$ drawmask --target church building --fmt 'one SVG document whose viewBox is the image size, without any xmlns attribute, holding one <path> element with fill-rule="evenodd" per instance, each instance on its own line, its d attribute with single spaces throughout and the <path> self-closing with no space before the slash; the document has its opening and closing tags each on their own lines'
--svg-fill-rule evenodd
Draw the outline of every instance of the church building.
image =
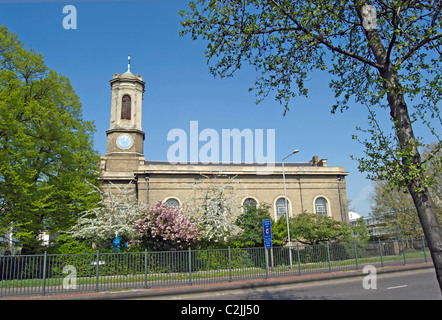
<svg viewBox="0 0 442 320">
<path fill-rule="evenodd" d="M 152 205 L 159 201 L 167 202 L 171 205 L 181 205 L 196 195 L 193 186 L 207 177 L 234 177 L 239 208 L 247 204 L 258 204 L 265 203 L 271 205 L 271 218 L 276 219 L 285 214 L 285 194 L 287 194 L 287 206 L 289 215 L 293 216 L 305 211 L 314 214 L 326 215 L 340 221 L 348 222 L 348 213 L 345 177 L 349 174 L 341 167 L 327 167 L 327 160 L 314 156 L 310 162 L 302 163 L 275 163 L 273 169 L 267 174 L 257 174 L 263 165 L 244 163 L 215 164 L 191 163 L 170 163 L 166 161 L 151 161 L 145 158 L 143 147 L 145 136 L 142 126 L 143 98 L 145 83 L 140 75 L 131 74 L 129 66 L 128 72 L 121 74 L 116 73 L 110 81 L 112 95 L 110 107 L 110 125 L 107 133 L 107 152 L 102 158 L 100 166 L 101 172 L 100 179 L 103 183 L 103 188 L 124 187 L 131 185 L 139 202 Z M 148 139 L 155 139 L 154 134 L 150 134 Z"/>
</svg>

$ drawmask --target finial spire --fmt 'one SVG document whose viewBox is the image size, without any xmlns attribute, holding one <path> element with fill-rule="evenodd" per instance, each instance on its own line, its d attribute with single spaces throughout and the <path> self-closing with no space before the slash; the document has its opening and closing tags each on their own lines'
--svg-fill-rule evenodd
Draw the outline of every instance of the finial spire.
<svg viewBox="0 0 442 320">
<path fill-rule="evenodd" d="M 130 72 L 130 60 L 131 58 L 129 54 L 128 59 L 128 72 Z"/>
</svg>

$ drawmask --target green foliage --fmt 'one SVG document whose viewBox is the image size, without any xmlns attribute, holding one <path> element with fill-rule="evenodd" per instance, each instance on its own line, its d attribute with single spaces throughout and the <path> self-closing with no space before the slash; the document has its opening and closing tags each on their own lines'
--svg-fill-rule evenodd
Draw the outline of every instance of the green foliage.
<svg viewBox="0 0 442 320">
<path fill-rule="evenodd" d="M 272 238 L 273 246 L 282 246 L 288 244 L 288 240 L 287 225 L 286 218 L 287 217 L 283 216 L 281 218 L 275 221 L 273 219 L 271 224 L 273 240 Z M 291 227 L 290 230 L 290 237 L 293 242 L 294 236 L 294 231 Z M 289 221 L 290 223 L 290 218 Z"/>
<path fill-rule="evenodd" d="M 370 197 L 371 207 L 373 215 L 379 218 L 384 224 L 384 228 L 389 234 L 403 238 L 417 238 L 422 236 L 422 230 L 414 203 L 412 198 L 405 188 L 395 188 L 387 181 L 378 180 L 374 182 L 374 190 Z M 439 201 L 442 197 L 441 189 L 442 181 L 440 158 L 442 151 L 434 152 L 437 145 L 433 143 L 429 148 L 423 148 L 422 157 L 426 163 L 426 176 L 430 179 L 436 181 L 429 189 L 431 195 L 435 200 L 436 211 L 439 219 L 442 219 L 442 202 Z"/>
<path fill-rule="evenodd" d="M 257 207 L 253 205 L 247 205 L 244 209 L 243 213 L 237 218 L 236 223 L 242 230 L 241 234 L 236 238 L 234 245 L 237 247 L 261 247 L 264 245 L 263 224 L 263 220 L 270 219 L 270 215 L 269 211 L 271 207 L 269 204 L 262 203 Z"/>
<path fill-rule="evenodd" d="M 54 245 L 48 248 L 47 252 L 50 254 L 75 254 L 92 253 L 96 252 L 91 247 L 90 243 L 83 241 L 79 241 L 66 234 L 62 234 L 54 241 Z"/>
<path fill-rule="evenodd" d="M 94 206 L 98 198 L 90 193 L 91 188 L 87 182 L 97 185 L 97 164 L 100 156 L 93 148 L 92 134 L 95 129 L 93 123 L 82 119 L 81 104 L 68 79 L 47 68 L 43 61 L 43 55 L 32 50 L 25 50 L 15 34 L 9 32 L 5 26 L 0 26 L 0 196 L 0 206 L 5 209 L 1 213 L 0 230 L 13 227 L 15 235 L 23 241 L 23 251 L 32 252 L 38 247 L 39 242 L 38 237 L 41 232 L 54 232 L 67 229 L 74 223 L 81 212 Z"/>
<path fill-rule="evenodd" d="M 255 266 L 256 257 L 253 257 L 253 251 L 244 250 L 238 249 L 230 249 L 230 265 L 229 261 L 228 249 L 221 249 L 215 250 L 199 250 L 193 252 L 192 261 L 192 270 L 196 271 L 211 270 L 228 270 L 229 267 L 234 268 L 244 268 L 251 267 Z"/>
<path fill-rule="evenodd" d="M 190 34 L 193 40 L 200 38 L 208 42 L 206 53 L 211 73 L 223 77 L 232 76 L 247 63 L 260 72 L 252 89 L 257 93 L 257 103 L 273 93 L 275 99 L 284 105 L 284 113 L 289 110 L 293 97 L 308 96 L 307 80 L 313 70 L 328 70 L 332 76 L 330 87 L 335 94 L 336 100 L 331 106 L 332 112 L 347 110 L 353 100 L 367 107 L 369 124 L 368 129 L 356 128 L 369 135 L 368 139 L 354 135 L 353 137 L 365 146 L 367 156 L 359 158 L 360 170 L 367 172 L 371 178 L 386 179 L 404 187 L 417 178 L 421 179 L 422 188 L 433 183 L 422 174 L 425 170 L 416 159 L 416 149 L 425 144 L 421 139 L 413 137 L 411 125 L 421 121 L 422 127 L 438 141 L 434 150 L 440 149 L 442 145 L 438 133 L 442 122 L 438 105 L 442 96 L 441 91 L 442 85 L 441 66 L 442 22 L 439 18 L 440 7 L 429 2 L 412 4 L 401 1 L 392 1 L 387 7 L 382 0 L 368 2 L 376 11 L 374 30 L 367 30 L 364 24 L 368 18 L 363 14 L 365 1 L 274 1 L 247 0 L 241 1 L 217 0 L 198 0 L 189 2 L 189 9 L 181 11 L 183 29 L 181 35 Z M 392 119 L 390 128 L 381 127 L 380 120 L 384 117 Z M 385 112 L 386 106 L 391 108 L 391 118 Z M 408 115 L 406 98 L 411 107 Z M 434 118 L 436 125 L 431 123 Z"/>
<path fill-rule="evenodd" d="M 311 214 L 305 212 L 289 220 L 290 230 L 293 231 L 293 239 L 301 243 L 313 245 L 329 242 L 345 241 L 350 235 L 350 228 L 343 223 L 325 215 Z"/>
<path fill-rule="evenodd" d="M 392 189 L 388 182 L 382 181 L 377 181 L 374 185 L 374 192 L 370 195 L 372 214 L 384 223 L 383 230 L 394 236 L 404 238 L 410 237 L 415 238 L 422 236 L 422 230 L 411 196 L 403 189 L 402 190 Z"/>
<path fill-rule="evenodd" d="M 370 237 L 368 228 L 364 221 L 364 219 L 362 217 L 357 220 L 356 225 L 352 226 L 351 230 L 354 235 L 354 240 L 358 242 L 364 242 L 368 241 Z"/>
<path fill-rule="evenodd" d="M 322 215 L 306 213 L 305 212 L 294 217 L 289 217 L 290 238 L 292 243 L 297 242 L 304 244 L 314 245 L 329 242 L 348 241 L 351 234 L 351 228 L 345 224 L 330 217 Z M 286 217 L 283 217 L 278 220 L 272 222 L 273 246 L 282 246 L 288 244 L 287 225 Z"/>
</svg>

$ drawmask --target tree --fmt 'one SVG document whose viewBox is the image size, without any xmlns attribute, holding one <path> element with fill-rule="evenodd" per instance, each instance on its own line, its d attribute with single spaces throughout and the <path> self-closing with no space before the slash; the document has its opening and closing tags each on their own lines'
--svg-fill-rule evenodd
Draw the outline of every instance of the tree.
<svg viewBox="0 0 442 320">
<path fill-rule="evenodd" d="M 200 230 L 197 224 L 191 222 L 185 212 L 180 207 L 171 207 L 166 203 L 159 201 L 148 210 L 144 212 L 143 217 L 136 222 L 135 226 L 138 236 L 142 237 L 144 245 L 149 248 L 156 250 L 184 249 L 193 243 L 197 242 L 203 234 Z"/>
<path fill-rule="evenodd" d="M 255 206 L 250 204 L 245 207 L 243 212 L 237 219 L 235 223 L 242 231 L 239 236 L 235 239 L 241 247 L 262 247 L 264 244 L 263 221 L 271 218 L 269 212 L 271 205 L 263 203 L 258 206 Z"/>
<path fill-rule="evenodd" d="M 386 181 L 375 181 L 374 188 L 374 192 L 369 196 L 372 203 L 372 209 L 373 215 L 377 216 L 385 222 L 386 228 L 390 233 L 405 238 L 416 238 L 422 236 L 422 230 L 412 198 L 405 188 L 399 189 L 395 188 L 391 188 L 390 184 Z M 422 158 L 428 162 L 426 173 L 427 177 L 436 181 L 429 189 L 430 194 L 435 201 L 436 211 L 439 221 L 442 219 L 442 203 L 440 202 L 441 192 L 440 187 L 442 183 L 440 159 L 441 159 L 442 151 L 438 150 L 437 157 L 430 153 L 436 148 L 434 143 L 428 147 L 422 149 Z"/>
<path fill-rule="evenodd" d="M 15 236 L 21 240 L 23 247 L 22 253 L 36 251 L 41 241 L 39 237 L 42 232 L 55 232 L 67 229 L 73 225 L 81 212 L 93 207 L 98 200 L 95 194 L 91 194 L 91 184 L 97 185 L 99 155 L 93 148 L 92 135 L 95 129 L 93 123 L 82 119 L 81 104 L 79 99 L 67 78 L 46 67 L 43 60 L 43 55 L 33 50 L 25 50 L 15 34 L 9 32 L 5 26 L 0 26 L 0 206 L 4 208 L 0 218 L 0 230 L 13 229 Z"/>
<path fill-rule="evenodd" d="M 325 215 L 313 214 L 305 212 L 290 219 L 289 224 L 293 239 L 301 243 L 309 245 L 314 245 L 329 242 L 335 242 L 347 239 L 350 234 L 350 228 L 343 223 Z"/>
<path fill-rule="evenodd" d="M 191 186 L 195 192 L 195 196 L 185 202 L 184 207 L 190 218 L 194 222 L 199 226 L 204 233 L 202 239 L 209 243 L 222 243 L 227 242 L 230 238 L 238 235 L 242 230 L 234 223 L 241 212 L 241 208 L 238 205 L 238 197 L 236 193 L 236 184 L 235 177 L 229 177 L 221 174 L 213 177 L 204 176 L 206 179 Z"/>
<path fill-rule="evenodd" d="M 334 0 L 330 1 L 248 0 L 199 0 L 190 2 L 190 10 L 179 12 L 184 19 L 182 23 L 184 29 L 181 34 L 191 34 L 194 40 L 199 36 L 208 41 L 206 53 L 209 61 L 218 60 L 209 70 L 215 75 L 232 76 L 247 61 L 261 73 L 254 85 L 259 101 L 276 89 L 275 99 L 284 104 L 286 113 L 291 99 L 298 95 L 307 96 L 309 91 L 304 84 L 311 70 L 329 70 L 333 78 L 329 84 L 335 94 L 336 102 L 332 107 L 332 112 L 349 108 L 351 99 L 366 106 L 368 110 L 369 129 L 357 128 L 368 134 L 368 138 L 353 137 L 365 145 L 365 157 L 359 158 L 359 169 L 368 173 L 369 178 L 389 181 L 393 186 L 406 188 L 411 196 L 431 252 L 439 284 L 442 291 L 442 231 L 429 188 L 434 181 L 425 174 L 427 162 L 421 158 L 419 148 L 426 143 L 415 135 L 414 128 L 419 120 L 436 142 L 432 155 L 442 147 L 442 143 L 432 120 L 440 127 L 442 121 L 438 107 L 442 88 L 441 65 L 442 60 L 441 1 L 414 1 L 356 0 L 350 1 Z M 389 109 L 390 129 L 381 128 L 382 113 Z"/>
<path fill-rule="evenodd" d="M 411 238 L 413 239 L 422 236 L 422 230 L 412 199 L 408 193 L 391 188 L 387 182 L 383 181 L 378 181 L 375 183 L 374 192 L 370 196 L 372 203 L 372 214 L 382 220 L 385 225 L 385 229 L 389 234 L 403 238 Z"/>
<path fill-rule="evenodd" d="M 436 207 L 436 211 L 440 222 L 442 218 L 442 149 L 439 149 L 435 154 L 436 147 L 436 143 L 432 143 L 430 146 L 423 149 L 422 156 L 427 162 L 427 173 L 434 183 L 429 189 L 430 195 L 434 200 Z"/>
<path fill-rule="evenodd" d="M 357 220 L 355 225 L 351 227 L 352 236 L 354 240 L 354 241 L 361 242 L 367 242 L 370 238 L 369 231 L 367 226 L 362 217 L 358 219 Z"/>
</svg>

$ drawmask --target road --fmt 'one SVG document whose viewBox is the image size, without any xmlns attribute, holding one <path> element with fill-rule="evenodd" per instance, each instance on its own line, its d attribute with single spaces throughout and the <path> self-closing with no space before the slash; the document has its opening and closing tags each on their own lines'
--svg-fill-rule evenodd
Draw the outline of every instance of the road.
<svg viewBox="0 0 442 320">
<path fill-rule="evenodd" d="M 353 278 L 349 278 L 326 280 L 303 283 L 282 285 L 274 287 L 266 287 L 247 289 L 239 289 L 226 291 L 197 293 L 181 295 L 166 296 L 158 297 L 157 299 L 184 300 L 233 300 L 237 301 L 244 300 L 441 300 L 442 296 L 435 277 L 435 270 L 431 268 L 429 269 L 417 270 L 402 272 L 379 274 L 369 273 L 365 276 Z M 371 287 L 371 289 L 364 289 L 364 278 L 365 284 Z M 141 299 L 156 299 L 155 297 L 149 297 Z"/>
</svg>

